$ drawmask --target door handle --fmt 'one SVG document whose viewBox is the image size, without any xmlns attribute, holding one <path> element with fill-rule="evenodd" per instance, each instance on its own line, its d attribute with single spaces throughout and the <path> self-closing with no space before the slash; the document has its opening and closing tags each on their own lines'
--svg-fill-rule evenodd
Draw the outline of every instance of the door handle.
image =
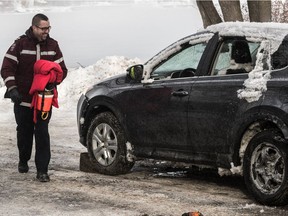
<svg viewBox="0 0 288 216">
<path fill-rule="evenodd" d="M 180 91 L 175 91 L 171 93 L 173 96 L 181 97 L 188 96 L 189 93 L 187 91 L 179 90 Z"/>
</svg>

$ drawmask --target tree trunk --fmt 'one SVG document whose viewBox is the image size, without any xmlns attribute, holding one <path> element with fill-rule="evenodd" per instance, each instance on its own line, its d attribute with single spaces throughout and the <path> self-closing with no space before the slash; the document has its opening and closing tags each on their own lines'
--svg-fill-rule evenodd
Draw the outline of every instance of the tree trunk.
<svg viewBox="0 0 288 216">
<path fill-rule="evenodd" d="M 249 11 L 250 22 L 271 22 L 271 1 L 253 0 L 247 0 L 248 7 Z"/>
<path fill-rule="evenodd" d="M 214 5 L 212 0 L 202 1 L 204 0 L 197 0 L 197 5 L 201 15 L 203 23 L 204 28 L 208 27 L 207 26 L 215 24 L 220 23 L 222 22 L 221 18 L 218 13 Z"/>
<path fill-rule="evenodd" d="M 230 21 L 243 21 L 242 12 L 241 14 L 240 0 L 235 0 L 231 1 L 225 0 L 219 0 L 219 3 L 222 11 L 223 17 L 225 22 Z"/>
<path fill-rule="evenodd" d="M 288 5 L 287 1 L 286 1 L 283 6 L 283 22 L 286 23 L 288 22 Z"/>
</svg>

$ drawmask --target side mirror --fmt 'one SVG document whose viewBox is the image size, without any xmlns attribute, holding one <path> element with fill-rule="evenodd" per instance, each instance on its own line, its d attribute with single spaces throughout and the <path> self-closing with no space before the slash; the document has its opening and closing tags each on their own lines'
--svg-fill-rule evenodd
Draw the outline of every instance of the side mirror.
<svg viewBox="0 0 288 216">
<path fill-rule="evenodd" d="M 143 74 L 144 66 L 141 64 L 137 64 L 139 65 L 134 65 L 130 67 L 126 70 L 127 72 L 127 76 L 131 77 L 129 78 L 136 81 L 141 81 Z"/>
</svg>

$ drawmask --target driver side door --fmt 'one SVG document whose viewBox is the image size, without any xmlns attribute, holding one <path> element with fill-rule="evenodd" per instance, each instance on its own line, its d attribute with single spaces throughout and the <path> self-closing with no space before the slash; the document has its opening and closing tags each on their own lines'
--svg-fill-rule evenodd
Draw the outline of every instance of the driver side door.
<svg viewBox="0 0 288 216">
<path fill-rule="evenodd" d="M 187 144 L 188 130 L 187 126 L 188 104 L 189 94 L 194 81 L 193 77 L 199 62 L 206 47 L 206 42 L 191 45 L 188 43 L 182 45 L 182 49 L 165 59 L 152 70 L 151 77 L 155 80 L 151 83 L 139 84 L 132 86 L 128 93 L 125 93 L 125 99 L 131 102 L 133 106 L 137 106 L 137 112 L 129 112 L 126 116 L 129 128 L 133 135 L 132 143 L 139 145 L 144 148 L 152 148 L 157 150 L 152 153 L 166 158 L 173 157 L 170 150 L 182 151 L 184 153 L 188 151 Z"/>
</svg>

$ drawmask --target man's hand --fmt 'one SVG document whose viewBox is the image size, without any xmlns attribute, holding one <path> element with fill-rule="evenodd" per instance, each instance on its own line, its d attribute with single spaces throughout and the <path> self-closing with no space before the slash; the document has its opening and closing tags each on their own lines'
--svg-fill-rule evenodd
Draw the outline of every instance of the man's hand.
<svg viewBox="0 0 288 216">
<path fill-rule="evenodd" d="M 22 97 L 19 93 L 17 89 L 18 88 L 13 88 L 15 89 L 10 90 L 9 94 L 10 93 L 11 100 L 16 104 L 20 104 L 22 101 Z"/>
<path fill-rule="evenodd" d="M 51 91 L 55 88 L 56 84 L 57 83 L 48 83 L 45 88 L 46 89 L 44 90 Z"/>
</svg>

